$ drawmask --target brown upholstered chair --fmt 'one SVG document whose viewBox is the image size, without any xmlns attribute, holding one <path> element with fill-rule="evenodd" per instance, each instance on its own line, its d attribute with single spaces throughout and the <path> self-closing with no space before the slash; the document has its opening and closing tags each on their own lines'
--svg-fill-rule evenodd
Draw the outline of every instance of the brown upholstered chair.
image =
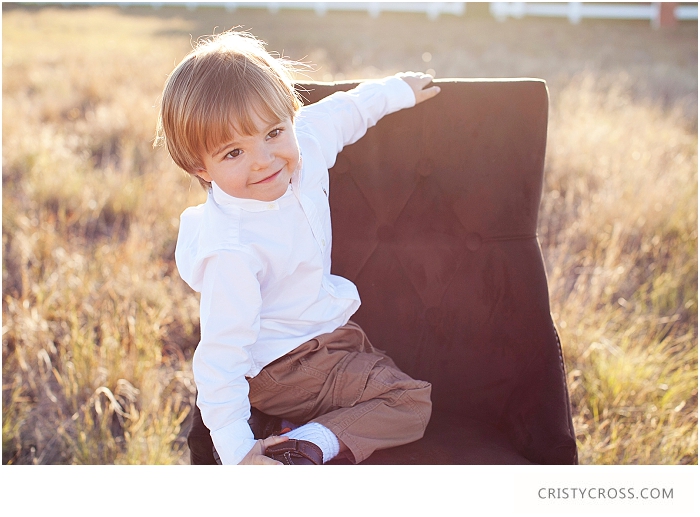
<svg viewBox="0 0 700 517">
<path fill-rule="evenodd" d="M 577 451 L 560 343 L 550 315 L 546 275 L 536 232 L 542 187 L 548 113 L 548 94 L 544 80 L 437 80 L 442 90 L 438 96 L 414 108 L 386 116 L 357 143 L 344 148 L 331 172 L 330 200 L 333 225 L 333 272 L 351 280 L 357 285 L 363 304 L 353 319 L 362 326 L 375 346 L 386 351 L 405 372 L 433 384 L 433 416 L 422 441 L 375 453 L 364 463 L 399 464 L 577 464 Z M 311 103 L 337 90 L 352 88 L 356 83 L 306 84 L 305 98 Z"/>
<path fill-rule="evenodd" d="M 517 80 L 440 80 L 441 94 L 421 105 L 385 117 L 358 142 L 343 149 L 331 171 L 330 198 L 333 226 L 333 272 L 355 282 L 363 303 L 353 320 L 361 325 L 374 345 L 386 351 L 405 372 L 432 383 L 433 414 L 424 438 L 414 443 L 374 453 L 365 464 L 577 464 L 577 451 L 560 343 L 550 315 L 546 275 L 536 232 L 542 188 L 549 98 L 543 80 Z M 192 430 L 205 433 L 190 439 L 193 462 L 213 462 L 210 438 L 195 407 Z M 334 91 L 351 89 L 356 83 L 304 83 L 304 97 L 312 103 Z"/>
</svg>

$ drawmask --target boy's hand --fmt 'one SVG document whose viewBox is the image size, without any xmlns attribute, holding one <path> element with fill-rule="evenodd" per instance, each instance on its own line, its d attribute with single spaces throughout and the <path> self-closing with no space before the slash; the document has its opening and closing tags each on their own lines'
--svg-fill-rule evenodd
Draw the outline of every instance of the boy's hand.
<svg viewBox="0 0 700 517">
<path fill-rule="evenodd" d="M 440 92 L 440 88 L 436 86 L 425 88 L 433 79 L 431 75 L 422 73 L 408 72 L 396 74 L 409 85 L 413 91 L 416 99 L 416 105 L 435 96 Z"/>
<path fill-rule="evenodd" d="M 238 465 L 283 465 L 282 463 L 275 460 L 264 455 L 264 453 L 267 447 L 281 443 L 288 440 L 289 438 L 285 436 L 271 436 L 263 440 L 257 440 L 253 448 L 249 452 L 241 461 Z"/>
</svg>

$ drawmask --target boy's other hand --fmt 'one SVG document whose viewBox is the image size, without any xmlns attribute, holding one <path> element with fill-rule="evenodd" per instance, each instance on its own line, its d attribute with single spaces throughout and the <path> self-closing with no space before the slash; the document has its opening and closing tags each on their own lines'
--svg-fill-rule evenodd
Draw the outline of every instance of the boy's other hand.
<svg viewBox="0 0 700 517">
<path fill-rule="evenodd" d="M 265 450 L 270 446 L 278 444 L 287 441 L 289 438 L 285 436 L 271 436 L 263 440 L 257 440 L 254 446 L 239 464 L 242 465 L 283 465 L 282 463 L 275 460 L 264 455 Z"/>
<path fill-rule="evenodd" d="M 409 85 L 413 91 L 416 99 L 416 104 L 418 104 L 437 95 L 440 91 L 439 86 L 426 87 L 434 79 L 431 75 L 422 73 L 410 72 L 405 72 L 397 74 L 397 76 L 404 80 Z"/>
</svg>

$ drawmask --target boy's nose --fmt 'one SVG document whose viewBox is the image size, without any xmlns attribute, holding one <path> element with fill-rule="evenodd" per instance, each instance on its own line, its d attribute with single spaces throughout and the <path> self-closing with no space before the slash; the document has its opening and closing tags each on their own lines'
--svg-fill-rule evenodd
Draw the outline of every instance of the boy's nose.
<svg viewBox="0 0 700 517">
<path fill-rule="evenodd" d="M 263 170 L 271 165 L 274 160 L 274 154 L 267 149 L 263 148 L 258 148 L 254 154 L 253 159 L 253 164 L 252 166 L 254 170 Z"/>
</svg>

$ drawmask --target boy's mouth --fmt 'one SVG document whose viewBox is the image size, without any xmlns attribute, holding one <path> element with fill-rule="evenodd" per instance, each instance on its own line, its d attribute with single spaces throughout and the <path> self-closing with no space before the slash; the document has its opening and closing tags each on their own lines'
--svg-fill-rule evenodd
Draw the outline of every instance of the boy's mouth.
<svg viewBox="0 0 700 517">
<path fill-rule="evenodd" d="M 280 169 L 280 170 L 265 178 L 257 182 L 252 183 L 255 185 L 268 183 L 274 180 L 282 171 L 282 169 Z"/>
</svg>

